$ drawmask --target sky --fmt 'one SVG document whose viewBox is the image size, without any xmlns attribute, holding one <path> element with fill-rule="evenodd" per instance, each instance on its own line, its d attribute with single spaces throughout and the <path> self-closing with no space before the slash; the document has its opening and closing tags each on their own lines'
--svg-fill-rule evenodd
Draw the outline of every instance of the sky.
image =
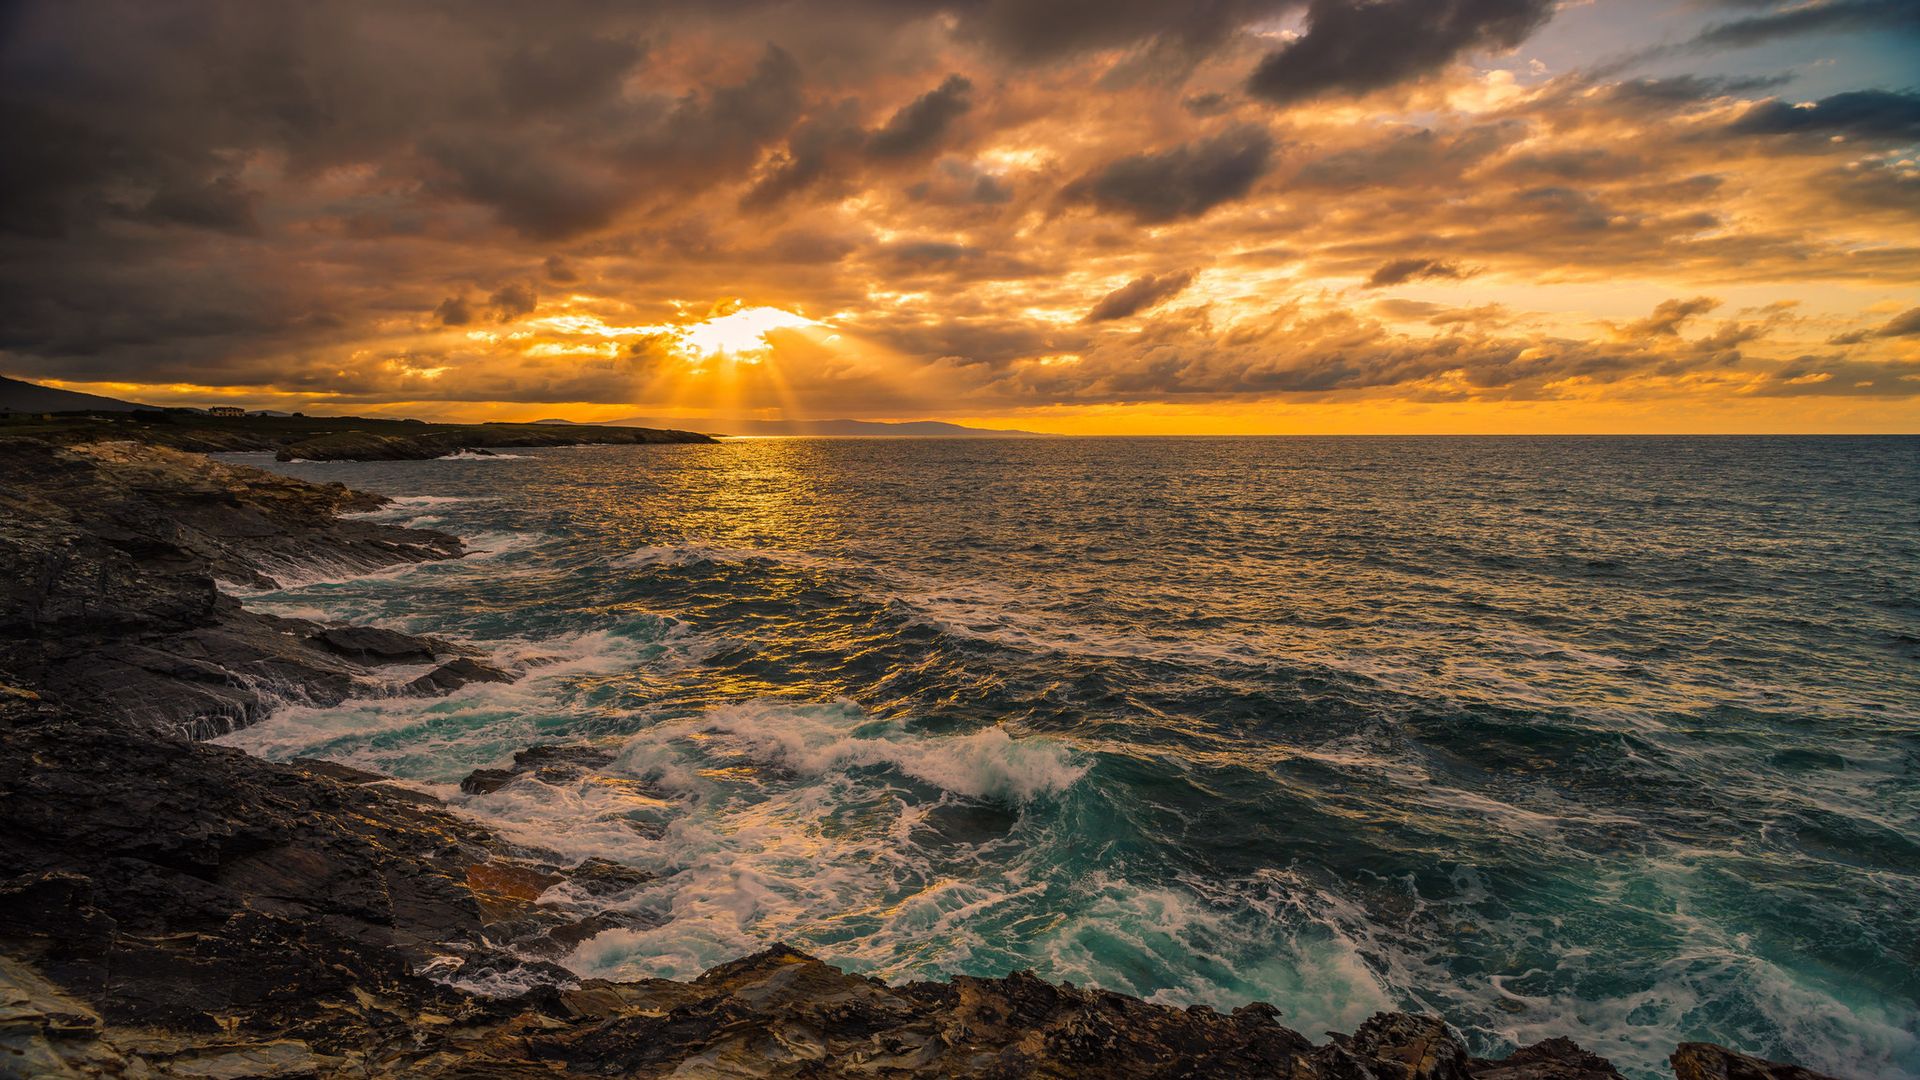
<svg viewBox="0 0 1920 1080">
<path fill-rule="evenodd" d="M 1920 420 L 1920 5 L 1908 0 L 825 0 L 178 2 L 65 0 L 0 5 L 0 374 L 153 403 L 455 419 L 927 418 L 1064 433 L 1917 432 Z"/>
</svg>

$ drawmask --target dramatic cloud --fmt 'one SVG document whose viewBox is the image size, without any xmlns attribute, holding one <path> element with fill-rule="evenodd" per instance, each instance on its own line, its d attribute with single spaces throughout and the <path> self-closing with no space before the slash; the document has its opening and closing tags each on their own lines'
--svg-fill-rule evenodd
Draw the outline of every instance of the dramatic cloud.
<svg viewBox="0 0 1920 1080">
<path fill-rule="evenodd" d="M 1411 257 L 1393 260 L 1378 267 L 1368 278 L 1367 285 L 1373 288 L 1394 285 L 1421 278 L 1437 278 L 1456 279 L 1469 275 L 1456 264 L 1448 261 L 1425 258 Z"/>
<path fill-rule="evenodd" d="M 1880 338 L 1893 338 L 1920 336 L 1920 307 L 1915 307 L 1904 312 L 1882 326 L 1872 329 L 1858 330 L 1836 335 L 1829 339 L 1829 344 L 1844 345 L 1854 345 Z"/>
<path fill-rule="evenodd" d="M 950 76 L 937 88 L 920 97 L 894 114 L 867 142 L 868 153 L 879 158 L 897 158 L 923 153 L 933 149 L 951 126 L 971 108 L 970 94 L 973 83 L 958 74 Z"/>
<path fill-rule="evenodd" d="M 1159 275 L 1147 274 L 1136 278 L 1100 299 L 1084 318 L 1086 322 L 1093 323 L 1122 319 L 1157 305 L 1185 290 L 1192 282 L 1194 276 L 1192 271 L 1183 270 Z"/>
<path fill-rule="evenodd" d="M 949 0 L 522 5 L 431 0 L 342 0 L 324 5 L 29 0 L 7 8 L 0 72 L 0 373 L 147 401 L 482 418 L 734 415 L 746 410 L 891 418 L 937 415 L 1039 429 L 1122 430 L 1231 415 L 1284 427 L 1322 407 L 1363 429 L 1386 420 L 1547 429 L 1576 412 L 1601 431 L 1629 422 L 1896 430 L 1920 425 L 1920 98 L 1887 58 L 1911 42 L 1912 6 L 1867 1 L 1671 3 L 1636 21 L 1547 0 Z"/>
<path fill-rule="evenodd" d="M 1826 33 L 1857 30 L 1885 30 L 1920 34 L 1920 7 L 1907 0 L 1829 0 L 1823 3 L 1810 3 L 1718 24 L 1707 28 L 1694 39 L 1694 45 L 1710 47 L 1749 46 L 1810 33 Z"/>
<path fill-rule="evenodd" d="M 1201 216 L 1222 203 L 1243 198 L 1269 169 L 1274 143 L 1264 127 L 1242 126 L 1209 138 L 1157 153 L 1130 155 L 1109 163 L 1068 186 L 1064 194 L 1068 200 L 1089 202 L 1105 210 L 1124 213 L 1143 223 L 1157 223 Z"/>
<path fill-rule="evenodd" d="M 1271 102 L 1291 103 L 1325 95 L 1367 93 L 1435 72 L 1467 50 L 1512 49 L 1547 20 L 1554 6 L 1549 0 L 1310 0 L 1307 33 L 1263 58 L 1248 81 L 1248 91 Z"/>
<path fill-rule="evenodd" d="M 1775 99 L 1761 102 L 1748 108 L 1728 128 L 1734 133 L 1752 135 L 1839 135 L 1898 142 L 1920 140 L 1920 94 L 1874 91 L 1858 91 L 1834 95 L 1812 103 L 1792 104 Z"/>
</svg>

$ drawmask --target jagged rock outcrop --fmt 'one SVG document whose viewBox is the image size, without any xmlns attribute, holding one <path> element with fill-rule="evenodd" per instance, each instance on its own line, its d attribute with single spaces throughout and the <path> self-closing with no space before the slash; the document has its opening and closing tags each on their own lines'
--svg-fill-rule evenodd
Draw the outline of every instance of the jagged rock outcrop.
<svg viewBox="0 0 1920 1080">
<path fill-rule="evenodd" d="M 517 753 L 509 768 L 477 768 L 461 781 L 461 790 L 471 794 L 490 793 L 523 776 L 529 776 L 547 783 L 566 783 L 576 780 L 588 770 L 603 766 L 613 760 L 615 753 L 611 750 L 590 745 L 572 746 L 537 745 Z"/>
<path fill-rule="evenodd" d="M 455 651 L 446 643 L 387 630 L 331 627 L 247 611 L 219 586 L 271 587 L 288 574 L 367 571 L 400 563 L 456 557 L 463 547 L 453 536 L 340 516 L 379 507 L 388 500 L 333 484 L 314 484 L 163 448 L 130 443 L 102 443 L 60 447 L 36 440 L 0 438 L 0 679 L 146 728 L 209 736 L 251 723 L 280 699 L 331 705 L 378 682 L 381 666 L 449 661 Z M 457 669 L 412 692 L 443 692 L 473 678 L 502 676 Z"/>
<path fill-rule="evenodd" d="M 1669 1059 L 1677 1080 L 1832 1080 L 1822 1074 L 1789 1064 L 1773 1062 L 1735 1052 L 1714 1044 L 1694 1042 L 1681 1043 Z"/>
</svg>

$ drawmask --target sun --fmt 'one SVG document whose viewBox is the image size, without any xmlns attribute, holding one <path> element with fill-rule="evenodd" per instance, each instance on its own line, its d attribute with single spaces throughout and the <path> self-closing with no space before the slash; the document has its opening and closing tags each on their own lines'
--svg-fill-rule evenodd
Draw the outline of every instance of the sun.
<svg viewBox="0 0 1920 1080">
<path fill-rule="evenodd" d="M 703 358 L 731 358 L 752 362 L 772 347 L 766 336 L 773 331 L 797 329 L 820 325 L 817 321 L 777 307 L 758 306 L 739 308 L 681 328 L 678 334 L 682 348 L 690 354 Z"/>
</svg>

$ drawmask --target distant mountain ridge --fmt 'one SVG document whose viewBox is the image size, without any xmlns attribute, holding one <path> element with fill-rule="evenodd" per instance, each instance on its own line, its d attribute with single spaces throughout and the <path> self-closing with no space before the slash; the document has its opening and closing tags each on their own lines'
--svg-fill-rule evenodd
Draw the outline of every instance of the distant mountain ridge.
<svg viewBox="0 0 1920 1080">
<path fill-rule="evenodd" d="M 878 422 L 847 419 L 793 420 L 716 419 L 706 420 L 633 417 L 603 422 L 610 425 L 650 427 L 681 427 L 717 434 L 861 437 L 916 436 L 983 438 L 1047 438 L 1048 434 L 1023 430 L 975 428 L 941 421 Z"/>
<path fill-rule="evenodd" d="M 153 406 L 101 396 L 60 389 L 0 376 L 0 413 L 24 413 L 86 411 L 109 411 L 124 412 L 158 408 Z"/>
</svg>

